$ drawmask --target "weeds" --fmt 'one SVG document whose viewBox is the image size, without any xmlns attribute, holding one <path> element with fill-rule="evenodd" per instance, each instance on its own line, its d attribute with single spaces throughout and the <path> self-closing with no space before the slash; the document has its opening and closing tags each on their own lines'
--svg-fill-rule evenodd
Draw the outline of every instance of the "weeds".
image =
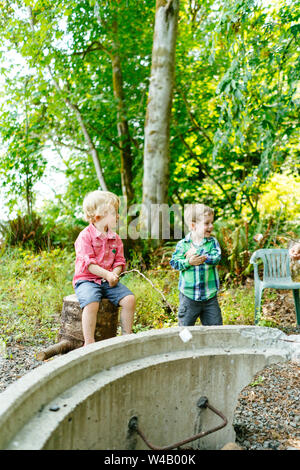
<svg viewBox="0 0 300 470">
<path fill-rule="evenodd" d="M 154 329 L 168 327 L 177 325 L 177 318 L 165 302 L 161 295 L 156 290 L 151 287 L 147 281 L 134 273 L 131 273 L 124 276 L 121 281 L 135 294 L 137 306 L 133 331 L 136 332 L 143 331 L 154 328 Z M 151 279 L 155 287 L 162 292 L 174 311 L 177 311 L 178 296 L 177 287 L 178 281 L 176 273 L 170 270 L 148 270 L 146 274 L 149 279 Z"/>
<path fill-rule="evenodd" d="M 57 249 L 49 253 L 43 251 L 37 254 L 21 248 L 7 249 L 1 256 L 0 273 L 0 337 L 6 342 L 12 340 L 21 342 L 45 342 L 54 340 L 59 326 L 59 318 L 62 306 L 63 297 L 74 292 L 71 283 L 73 271 L 73 257 L 65 251 Z"/>
<path fill-rule="evenodd" d="M 262 384 L 264 382 L 265 378 L 264 376 L 258 376 L 257 380 L 256 380 L 249 384 L 250 387 L 255 387 Z"/>
<path fill-rule="evenodd" d="M 72 283 L 75 254 L 62 249 L 56 249 L 49 252 L 43 251 L 37 253 L 19 248 L 3 249 L 0 255 L 0 337 L 5 343 L 13 341 L 36 345 L 55 342 L 60 323 L 60 315 L 64 296 L 74 293 Z M 144 275 L 151 280 L 157 291 L 142 277 L 135 272 L 128 273 L 121 278 L 121 282 L 128 286 L 136 296 L 137 305 L 133 331 L 137 333 L 145 330 L 165 328 L 177 326 L 177 313 L 179 300 L 178 283 L 178 272 L 170 268 L 166 258 L 163 265 L 153 259 L 153 269 L 143 270 Z M 223 286 L 219 294 L 219 300 L 225 325 L 237 324 L 244 325 L 254 325 L 254 291 L 253 282 L 248 285 L 233 285 Z M 278 326 L 262 316 L 260 324 L 264 326 Z"/>
</svg>

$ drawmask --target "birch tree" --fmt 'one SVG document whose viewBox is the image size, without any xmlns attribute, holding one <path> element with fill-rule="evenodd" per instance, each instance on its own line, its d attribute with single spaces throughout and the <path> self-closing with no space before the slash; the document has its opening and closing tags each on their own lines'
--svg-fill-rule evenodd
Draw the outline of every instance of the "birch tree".
<svg viewBox="0 0 300 470">
<path fill-rule="evenodd" d="M 179 7 L 179 0 L 156 0 L 156 7 L 154 33 L 152 53 L 152 61 L 150 83 L 145 123 L 144 144 L 144 164 L 143 187 L 143 207 L 141 217 L 142 227 L 149 226 L 150 207 L 154 204 L 163 204 L 167 202 L 169 174 L 169 135 L 174 77 L 175 50 Z"/>
</svg>

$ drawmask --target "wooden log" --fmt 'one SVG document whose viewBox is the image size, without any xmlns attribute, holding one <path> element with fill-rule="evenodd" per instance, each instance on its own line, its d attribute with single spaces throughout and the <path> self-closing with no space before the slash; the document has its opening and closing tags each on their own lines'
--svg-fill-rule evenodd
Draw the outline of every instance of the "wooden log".
<svg viewBox="0 0 300 470">
<path fill-rule="evenodd" d="M 63 354 L 74 349 L 81 347 L 84 343 L 82 328 L 82 310 L 75 294 L 71 294 L 63 299 L 63 306 L 61 316 L 61 324 L 58 336 L 58 343 L 51 346 L 45 350 L 40 352 L 36 356 L 38 360 L 45 360 L 57 354 Z M 100 303 L 97 318 L 95 333 L 95 341 L 99 341 L 110 338 L 115 337 L 117 332 L 119 308 L 115 306 L 107 299 L 102 299 Z"/>
<path fill-rule="evenodd" d="M 36 355 L 37 360 L 43 361 L 48 359 L 55 355 L 59 354 L 63 354 L 73 349 L 75 349 L 75 345 L 73 345 L 73 342 L 67 340 L 63 340 L 58 343 L 53 345 L 52 345 L 45 350 L 38 353 Z"/>
</svg>

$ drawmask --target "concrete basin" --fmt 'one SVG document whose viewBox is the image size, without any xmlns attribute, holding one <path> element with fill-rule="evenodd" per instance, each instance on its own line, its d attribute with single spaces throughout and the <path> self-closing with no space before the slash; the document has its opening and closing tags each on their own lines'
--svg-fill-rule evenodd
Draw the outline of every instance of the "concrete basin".
<svg viewBox="0 0 300 470">
<path fill-rule="evenodd" d="M 220 418 L 208 409 L 200 410 L 197 404 L 200 397 L 206 396 L 211 404 L 226 416 L 228 423 L 224 428 L 188 444 L 189 449 L 219 449 L 228 442 L 236 440 L 232 422 L 238 397 L 242 389 L 250 383 L 255 374 L 270 364 L 293 360 L 298 361 L 300 356 L 299 345 L 277 329 L 253 326 L 196 326 L 187 328 L 192 335 L 191 339 L 185 343 L 180 337 L 183 327 L 179 327 L 156 330 L 109 339 L 70 352 L 54 359 L 33 370 L 11 385 L 0 396 L 0 449 L 102 449 L 109 450 L 144 449 L 148 448 L 140 436 L 129 431 L 128 424 L 133 416 L 137 417 L 140 426 L 149 441 L 158 446 L 165 446 L 179 441 L 220 424 Z"/>
</svg>

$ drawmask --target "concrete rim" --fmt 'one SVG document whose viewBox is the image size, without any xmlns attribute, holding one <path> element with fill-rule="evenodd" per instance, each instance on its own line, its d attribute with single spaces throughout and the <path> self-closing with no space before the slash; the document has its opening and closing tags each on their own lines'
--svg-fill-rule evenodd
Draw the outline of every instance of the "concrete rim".
<svg viewBox="0 0 300 470">
<path fill-rule="evenodd" d="M 263 353 L 269 362 L 289 361 L 295 356 L 295 348 L 293 343 L 288 341 L 286 335 L 278 330 L 265 327 L 249 326 L 226 325 L 208 327 L 198 326 L 186 328 L 191 332 L 193 337 L 189 342 L 185 343 L 180 339 L 179 334 L 184 328 L 179 326 L 160 330 L 151 330 L 144 332 L 105 340 L 70 352 L 64 356 L 57 357 L 30 372 L 10 386 L 1 394 L 0 413 L 0 428 L 6 432 L 0 432 L 0 448 L 5 448 L 12 439 L 41 408 L 52 401 L 56 397 L 80 382 L 111 368 L 128 364 L 151 357 L 178 353 L 186 355 L 192 354 L 237 354 L 238 352 L 259 354 Z M 296 352 L 297 357 L 299 347 Z"/>
</svg>

